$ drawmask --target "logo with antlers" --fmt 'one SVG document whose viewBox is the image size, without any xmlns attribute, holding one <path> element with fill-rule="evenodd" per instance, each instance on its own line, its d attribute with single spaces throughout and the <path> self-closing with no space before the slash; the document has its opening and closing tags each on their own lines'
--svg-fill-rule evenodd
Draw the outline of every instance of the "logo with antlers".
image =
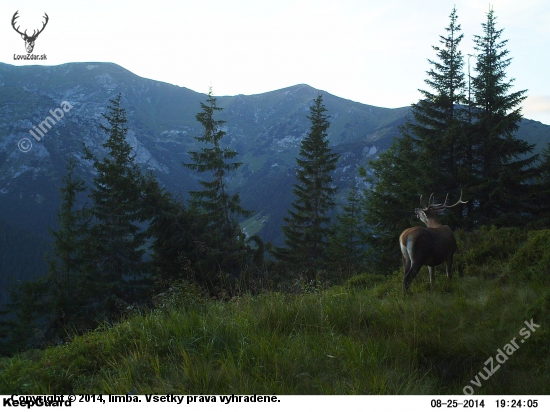
<svg viewBox="0 0 550 412">
<path fill-rule="evenodd" d="M 19 16 L 18 15 L 18 10 L 13 15 L 11 24 L 15 31 L 20 34 L 25 42 L 25 47 L 28 54 L 32 53 L 34 48 L 35 42 L 39 34 L 43 31 L 47 24 L 49 19 L 48 14 L 44 13 L 45 22 L 43 22 L 43 27 L 39 30 L 34 30 L 31 36 L 27 35 L 27 30 L 24 32 L 19 31 L 19 26 L 16 28 L 15 26 L 16 20 Z"/>
</svg>

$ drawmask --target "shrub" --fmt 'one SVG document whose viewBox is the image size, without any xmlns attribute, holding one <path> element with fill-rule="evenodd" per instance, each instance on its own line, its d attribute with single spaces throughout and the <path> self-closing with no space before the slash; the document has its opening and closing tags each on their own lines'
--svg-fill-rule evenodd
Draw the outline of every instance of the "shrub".
<svg viewBox="0 0 550 412">
<path fill-rule="evenodd" d="M 166 292 L 160 293 L 153 298 L 153 303 L 156 308 L 162 310 L 176 310 L 174 309 L 184 310 L 193 309 L 204 305 L 208 300 L 208 296 L 207 291 L 197 284 L 193 282 L 185 280 L 178 280 L 171 285 Z"/>
<path fill-rule="evenodd" d="M 536 280 L 546 284 L 550 283 L 550 229 L 535 231 L 529 232 L 528 239 L 516 253 L 512 257 L 509 262 L 510 274 L 512 278 L 521 281 L 525 281 Z"/>
<path fill-rule="evenodd" d="M 466 232 L 460 229 L 455 232 L 458 248 L 455 254 L 454 265 L 455 269 L 461 274 L 468 276 L 474 276 L 488 278 L 493 278 L 502 273 L 503 266 L 502 263 L 505 262 L 519 250 L 527 238 L 527 232 L 521 228 L 500 228 L 483 226 L 481 229 L 473 232 Z"/>
</svg>

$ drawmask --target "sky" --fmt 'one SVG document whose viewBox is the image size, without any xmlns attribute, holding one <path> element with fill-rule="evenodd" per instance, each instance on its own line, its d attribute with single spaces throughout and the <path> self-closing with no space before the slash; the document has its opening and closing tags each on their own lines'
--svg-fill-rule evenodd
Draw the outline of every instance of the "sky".
<svg viewBox="0 0 550 412">
<path fill-rule="evenodd" d="M 258 94 L 303 83 L 337 96 L 370 105 L 392 108 L 408 106 L 422 97 L 417 89 L 425 89 L 426 71 L 430 69 L 429 59 L 437 59 L 434 50 L 449 23 L 449 16 L 455 5 L 464 36 L 461 46 L 467 71 L 468 54 L 474 54 L 473 36 L 483 34 L 482 25 L 490 6 L 489 2 L 476 0 L 380 0 L 270 0 L 217 0 L 95 1 L 86 3 L 74 1 L 3 0 L 0 5 L 0 62 L 16 65 L 40 64 L 55 65 L 72 62 L 113 62 L 140 76 L 173 84 L 206 93 L 211 85 L 215 95 Z M 514 79 L 512 91 L 527 90 L 528 97 L 523 104 L 523 115 L 550 125 L 550 0 L 492 0 L 491 5 L 497 18 L 497 29 L 504 29 L 502 36 L 513 59 L 507 70 L 508 78 Z M 26 54 L 23 41 L 11 26 L 11 18 L 19 10 L 17 25 L 31 33 L 42 26 L 44 12 L 49 15 L 49 23 L 36 41 L 34 54 L 46 54 L 48 61 L 34 62 L 14 60 L 15 54 Z M 470 64 L 474 75 L 475 57 L 470 57 Z"/>
</svg>

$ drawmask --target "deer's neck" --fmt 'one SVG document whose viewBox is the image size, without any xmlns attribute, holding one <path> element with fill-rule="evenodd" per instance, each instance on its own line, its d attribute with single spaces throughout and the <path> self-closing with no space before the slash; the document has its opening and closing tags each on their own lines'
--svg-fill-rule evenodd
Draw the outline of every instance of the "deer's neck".
<svg viewBox="0 0 550 412">
<path fill-rule="evenodd" d="M 438 228 L 442 226 L 438 219 L 428 219 L 427 226 L 430 228 Z"/>
<path fill-rule="evenodd" d="M 439 216 L 435 213 L 434 212 L 431 216 L 429 215 L 426 216 L 426 220 L 424 222 L 427 226 L 428 227 L 433 228 L 437 228 L 442 226 L 439 220 Z"/>
</svg>

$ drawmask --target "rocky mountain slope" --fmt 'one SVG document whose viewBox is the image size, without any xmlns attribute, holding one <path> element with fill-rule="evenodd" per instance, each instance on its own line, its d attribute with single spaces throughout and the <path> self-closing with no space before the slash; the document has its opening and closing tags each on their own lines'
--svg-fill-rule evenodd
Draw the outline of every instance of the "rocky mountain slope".
<svg viewBox="0 0 550 412">
<path fill-rule="evenodd" d="M 27 236 L 33 233 L 40 242 L 48 238 L 48 227 L 54 227 L 59 204 L 59 188 L 68 157 L 74 154 L 79 160 L 79 172 L 89 182 L 92 176 L 91 165 L 82 159 L 82 143 L 101 155 L 101 144 L 107 138 L 99 126 L 110 99 L 120 92 L 123 97 L 122 104 L 127 110 L 129 132 L 127 137 L 136 151 L 137 162 L 145 169 L 151 170 L 168 189 L 187 200 L 189 190 L 198 189 L 197 175 L 181 165 L 189 160 L 187 152 L 198 148 L 195 138 L 203 132 L 195 117 L 206 96 L 188 89 L 139 77 L 119 66 L 109 63 L 71 63 L 58 66 L 31 66 L 17 67 L 0 63 L 0 219 L 9 225 L 11 235 L 17 227 Z M 349 186 L 362 184 L 357 178 L 357 168 L 375 157 L 389 146 L 408 113 L 408 108 L 390 109 L 371 106 L 343 99 L 305 85 L 296 86 L 257 95 L 220 96 L 217 104 L 224 109 L 219 116 L 226 121 L 226 142 L 238 152 L 243 165 L 230 179 L 231 190 L 240 191 L 243 207 L 255 211 L 256 216 L 244 224 L 247 231 L 259 233 L 266 241 L 281 242 L 281 221 L 293 198 L 294 168 L 301 140 L 309 129 L 309 108 L 319 92 L 331 118 L 330 145 L 341 155 L 334 181 L 340 189 L 340 199 Z M 42 259 L 43 247 L 29 246 L 29 250 L 21 251 L 23 257 L 21 270 L 14 270 L 14 265 L 0 261 L 0 277 L 18 277 L 23 273 L 41 274 L 34 264 Z M 550 126 L 525 119 L 518 135 L 525 140 L 537 143 L 539 151 L 550 139 Z M 11 240 L 0 233 L 0 249 Z M 33 262 L 32 270 L 23 268 L 25 261 Z"/>
</svg>

